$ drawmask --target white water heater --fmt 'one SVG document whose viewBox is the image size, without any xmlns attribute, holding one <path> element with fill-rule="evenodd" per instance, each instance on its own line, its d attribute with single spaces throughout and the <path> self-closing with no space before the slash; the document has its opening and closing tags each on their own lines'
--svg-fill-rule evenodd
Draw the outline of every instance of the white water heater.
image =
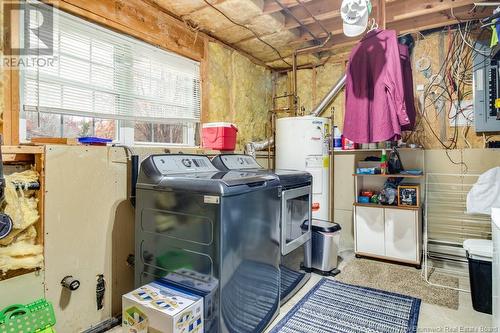
<svg viewBox="0 0 500 333">
<path fill-rule="evenodd" d="M 329 203 L 330 199 L 329 190 L 329 167 L 330 163 L 329 154 L 329 119 L 310 116 L 303 117 L 291 117 L 278 119 L 276 125 L 276 141 L 275 145 L 276 157 L 276 169 L 289 169 L 305 171 L 309 172 L 313 177 L 313 184 L 312 188 L 313 194 L 313 218 L 329 220 Z"/>
</svg>

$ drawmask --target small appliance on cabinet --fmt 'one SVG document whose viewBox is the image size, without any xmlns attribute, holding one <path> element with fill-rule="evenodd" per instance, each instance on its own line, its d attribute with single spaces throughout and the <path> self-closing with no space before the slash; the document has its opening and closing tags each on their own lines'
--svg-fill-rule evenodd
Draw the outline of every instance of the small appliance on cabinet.
<svg viewBox="0 0 500 333">
<path fill-rule="evenodd" d="M 259 165 L 252 156 L 240 154 L 222 154 L 212 158 L 212 164 L 221 171 L 236 170 L 244 170 L 256 172 L 265 175 L 276 175 L 279 179 L 282 187 L 281 200 L 281 231 L 280 235 L 281 251 L 281 298 L 282 304 L 290 299 L 310 278 L 310 267 L 303 267 L 304 264 L 310 265 L 311 259 L 311 227 L 303 231 L 300 226 L 311 219 L 312 177 L 309 173 L 301 171 L 285 170 L 268 170 Z"/>
<path fill-rule="evenodd" d="M 276 176 L 246 171 L 221 172 L 214 167 L 205 155 L 152 155 L 142 162 L 137 185 L 136 223 L 135 230 L 135 286 L 140 287 L 156 280 L 192 294 L 204 297 L 204 322 L 205 332 L 214 333 L 239 332 L 262 332 L 278 313 L 280 301 L 280 255 L 279 240 L 275 238 L 279 231 L 281 186 Z"/>
</svg>

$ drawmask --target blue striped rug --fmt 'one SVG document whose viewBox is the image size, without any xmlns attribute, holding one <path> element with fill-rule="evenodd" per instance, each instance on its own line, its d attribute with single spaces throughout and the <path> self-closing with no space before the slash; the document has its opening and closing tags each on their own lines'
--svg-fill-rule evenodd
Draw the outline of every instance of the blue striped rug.
<svg viewBox="0 0 500 333">
<path fill-rule="evenodd" d="M 276 326 L 270 333 L 364 333 L 368 332 L 377 333 L 397 333 L 416 332 L 421 301 L 420 299 L 394 293 L 368 288 L 350 285 L 327 279 L 322 279 Z"/>
</svg>

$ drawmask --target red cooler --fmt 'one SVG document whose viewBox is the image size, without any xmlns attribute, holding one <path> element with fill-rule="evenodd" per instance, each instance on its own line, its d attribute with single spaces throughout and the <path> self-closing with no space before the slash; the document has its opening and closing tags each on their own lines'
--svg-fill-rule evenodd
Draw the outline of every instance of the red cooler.
<svg viewBox="0 0 500 333">
<path fill-rule="evenodd" d="M 236 144 L 236 139 L 238 130 L 234 124 L 222 122 L 218 122 L 216 123 L 207 123 L 203 124 L 202 129 L 202 140 L 203 148 L 209 148 L 214 150 L 229 151 L 234 151 Z"/>
</svg>

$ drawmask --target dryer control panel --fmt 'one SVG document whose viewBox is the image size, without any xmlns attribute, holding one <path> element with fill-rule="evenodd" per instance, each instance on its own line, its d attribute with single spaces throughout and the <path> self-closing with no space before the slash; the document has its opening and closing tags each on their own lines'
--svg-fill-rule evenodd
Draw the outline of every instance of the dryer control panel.
<svg viewBox="0 0 500 333">
<path fill-rule="evenodd" d="M 182 173 L 218 172 L 218 171 L 212 164 L 208 158 L 208 157 L 200 155 L 185 155 L 179 154 L 177 155 L 170 154 L 166 155 L 157 155 L 153 156 L 153 162 L 159 172 L 163 175 Z"/>
<path fill-rule="evenodd" d="M 223 155 L 219 156 L 220 159 L 226 167 L 230 170 L 254 169 L 263 169 L 252 156 L 240 154 L 229 154 L 227 155 Z"/>
</svg>

